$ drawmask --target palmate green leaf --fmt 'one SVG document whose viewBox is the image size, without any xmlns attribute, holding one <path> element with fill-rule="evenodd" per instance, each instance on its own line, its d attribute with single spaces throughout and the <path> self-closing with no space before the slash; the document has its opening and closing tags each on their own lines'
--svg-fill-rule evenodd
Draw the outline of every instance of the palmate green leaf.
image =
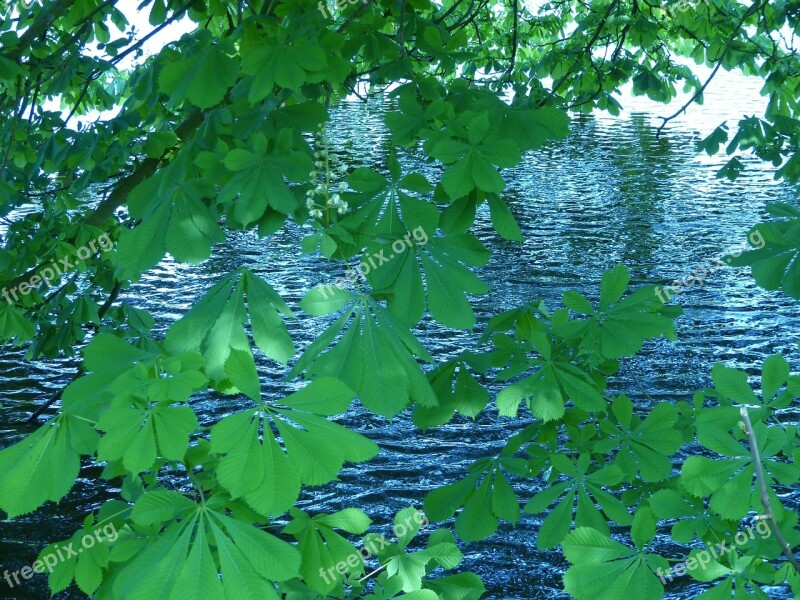
<svg viewBox="0 0 800 600">
<path fill-rule="evenodd" d="M 762 368 L 761 383 L 761 399 L 754 393 L 749 384 L 749 377 L 746 372 L 730 368 L 720 363 L 715 364 L 712 370 L 712 378 L 718 395 L 724 406 L 720 409 L 720 413 L 738 421 L 738 409 L 735 405 L 761 406 L 762 408 L 750 410 L 750 418 L 754 421 L 766 421 L 772 414 L 773 410 L 789 406 L 799 390 L 795 388 L 790 373 L 789 363 L 781 355 L 771 355 L 764 360 Z"/>
<path fill-rule="evenodd" d="M 22 312 L 4 300 L 0 304 L 0 340 L 12 342 L 15 346 L 19 346 L 33 338 L 35 334 L 35 329 L 34 324 L 26 319 Z"/>
<path fill-rule="evenodd" d="M 252 102 L 257 102 L 271 94 L 276 84 L 282 88 L 298 89 L 308 81 L 319 81 L 320 77 L 316 73 L 324 71 L 328 65 L 326 53 L 322 47 L 306 38 L 298 38 L 287 44 L 271 40 L 250 38 L 245 48 L 242 67 L 243 73 L 255 75 L 247 98 Z"/>
<path fill-rule="evenodd" d="M 681 470 L 681 484 L 691 494 L 697 497 L 711 496 L 710 506 L 719 515 L 727 519 L 739 519 L 745 516 L 751 508 L 756 508 L 761 505 L 753 491 L 753 480 L 754 470 L 751 459 L 747 457 L 743 458 L 723 460 L 714 460 L 701 456 L 691 456 L 685 462 Z"/>
<path fill-rule="evenodd" d="M 435 587 L 423 578 L 437 566 L 447 570 L 455 568 L 461 563 L 463 556 L 456 545 L 454 536 L 448 530 L 436 530 L 429 535 L 425 549 L 409 553 L 407 545 L 416 530 L 404 539 L 394 543 L 381 536 L 370 534 L 364 537 L 364 547 L 374 550 L 381 563 L 386 566 L 388 589 L 397 588 L 398 592 L 402 590 L 408 595 L 427 587 Z M 410 508 L 402 511 L 395 516 L 395 530 L 399 528 L 398 524 L 412 521 L 419 525 L 411 515 L 416 509 Z"/>
<path fill-rule="evenodd" d="M 221 101 L 237 77 L 239 68 L 238 62 L 229 56 L 221 45 L 216 43 L 209 43 L 210 36 L 198 36 L 201 42 L 193 54 L 185 56 L 177 56 L 162 66 L 158 79 L 159 89 L 169 97 L 168 106 L 179 106 L 187 100 L 201 109 L 210 108 Z"/>
<path fill-rule="evenodd" d="M 671 536 L 677 542 L 687 544 L 696 538 L 705 539 L 710 527 L 720 524 L 721 518 L 709 515 L 701 500 L 683 496 L 674 489 L 662 489 L 654 493 L 649 499 L 649 504 L 654 514 L 661 520 L 676 520 L 671 529 Z"/>
<path fill-rule="evenodd" d="M 773 204 L 767 206 L 775 216 L 790 217 L 779 221 L 767 221 L 756 226 L 748 234 L 748 240 L 756 249 L 745 252 L 740 255 L 725 257 L 726 262 L 732 266 L 751 266 L 753 277 L 758 285 L 768 290 L 780 289 L 793 298 L 800 298 L 800 245 L 798 245 L 798 231 L 800 231 L 800 221 L 791 205 Z"/>
<path fill-rule="evenodd" d="M 426 566 L 430 560 L 420 553 L 412 553 L 410 554 L 401 554 L 390 558 L 386 565 L 387 573 L 390 578 L 396 578 L 400 581 L 401 589 L 409 595 L 421 589 L 422 579 L 426 573 Z"/>
<path fill-rule="evenodd" d="M 426 514 L 434 521 L 441 521 L 452 517 L 462 505 L 463 509 L 456 519 L 456 531 L 461 538 L 467 541 L 480 540 L 490 536 L 497 530 L 500 518 L 516 524 L 520 517 L 519 503 L 515 493 L 501 467 L 506 465 L 503 460 L 485 464 L 480 469 L 476 463 L 472 473 L 462 480 L 433 490 L 426 496 L 424 505 Z"/>
<path fill-rule="evenodd" d="M 169 460 L 182 460 L 188 446 L 189 435 L 199 427 L 194 411 L 188 406 L 176 407 L 158 405 L 152 408 L 118 407 L 106 411 L 98 421 L 96 427 L 105 432 L 98 445 L 98 459 L 109 461 L 121 460 L 126 470 L 135 475 L 149 469 L 159 456 Z"/>
<path fill-rule="evenodd" d="M 285 128 L 279 132 L 274 140 L 268 140 L 261 131 L 252 135 L 250 149 L 236 148 L 227 153 L 223 160 L 223 165 L 233 174 L 221 190 L 217 198 L 218 202 L 228 205 L 235 199 L 231 213 L 232 220 L 243 228 L 263 217 L 268 207 L 279 213 L 288 214 L 292 212 L 299 206 L 299 202 L 287 185 L 285 180 L 299 183 L 307 181 L 309 170 L 313 168 L 313 164 L 306 151 L 297 144 L 292 131 Z"/>
<path fill-rule="evenodd" d="M 497 128 L 507 115 L 500 106 L 475 105 L 472 109 L 461 111 L 452 120 L 451 126 L 443 130 L 422 130 L 432 132 L 425 145 L 426 150 L 434 157 L 449 166 L 442 177 L 442 186 L 453 201 L 457 200 L 476 188 L 484 192 L 496 194 L 504 189 L 506 183 L 494 167 L 513 167 L 521 160 L 520 144 L 517 140 L 518 135 L 498 135 Z M 529 139 L 522 142 L 525 147 L 531 145 Z M 514 118 L 524 111 L 513 111 Z"/>
<path fill-rule="evenodd" d="M 247 599 L 278 598 L 273 582 L 284 581 L 299 575 L 300 555 L 295 547 L 248 524 L 238 521 L 212 509 L 195 505 L 195 509 L 187 518 L 170 524 L 120 569 L 116 576 L 108 581 L 110 598 L 181 600 L 192 598 L 212 598 L 231 597 Z"/>
<path fill-rule="evenodd" d="M 579 408 L 592 412 L 605 412 L 606 404 L 598 382 L 581 369 L 576 367 L 566 360 L 559 360 L 551 354 L 550 342 L 541 335 L 538 342 L 540 354 L 543 353 L 544 360 L 528 361 L 522 368 L 540 366 L 534 373 L 504 388 L 497 396 L 497 404 L 502 416 L 516 416 L 521 403 L 524 399 L 528 407 L 535 416 L 545 421 L 554 421 L 562 418 L 565 412 L 565 402 L 568 398 Z"/>
<path fill-rule="evenodd" d="M 621 265 L 604 273 L 601 289 L 600 307 L 595 311 L 587 300 L 575 292 L 566 292 L 564 299 L 565 305 L 587 317 L 568 320 L 567 315 L 560 311 L 553 315 L 553 333 L 566 339 L 580 339 L 580 347 L 584 352 L 595 355 L 598 361 L 632 356 L 640 351 L 645 341 L 663 336 L 669 339 L 676 339 L 673 319 L 682 312 L 676 307 L 665 307 L 656 295 L 652 286 L 642 287 L 620 300 L 629 280 L 628 270 Z"/>
<path fill-rule="evenodd" d="M 564 575 L 565 590 L 578 600 L 608 600 L 631 597 L 657 600 L 663 596 L 664 590 L 655 572 L 657 568 L 666 569 L 667 561 L 657 555 L 645 554 L 632 550 L 608 537 L 608 535 L 588 527 L 578 527 L 564 539 L 562 545 L 565 557 L 573 564 Z"/>
<path fill-rule="evenodd" d="M 244 327 L 248 314 L 254 338 L 260 349 L 273 359 L 284 361 L 293 353 L 294 346 L 285 327 L 277 312 L 290 316 L 292 313 L 275 291 L 264 281 L 248 270 L 243 270 L 228 275 L 216 284 L 178 321 L 171 326 L 165 338 L 165 347 L 173 353 L 186 352 L 199 352 L 204 357 L 204 369 L 215 388 L 226 393 L 243 392 L 255 401 L 260 401 L 260 385 L 250 344 Z M 247 297 L 247 311 L 244 305 Z"/>
<path fill-rule="evenodd" d="M 93 595 L 105 577 L 109 562 L 111 551 L 119 537 L 119 531 L 123 526 L 123 517 L 129 510 L 129 504 L 120 501 L 112 500 L 103 504 L 95 515 L 89 515 L 84 519 L 82 528 L 77 531 L 68 539 L 51 543 L 39 552 L 38 558 L 45 566 L 45 571 L 49 573 L 48 582 L 52 594 L 56 594 L 67 588 L 74 580 L 80 590 L 89 596 Z M 77 551 L 76 555 L 70 555 L 67 547 Z M 87 537 L 94 539 L 93 544 L 82 540 Z M 52 557 L 59 558 L 53 566 Z"/>
<path fill-rule="evenodd" d="M 767 568 L 752 556 L 748 554 L 740 555 L 734 547 L 729 547 L 730 553 L 725 555 L 724 564 L 706 550 L 692 550 L 687 561 L 688 574 L 695 580 L 706 583 L 715 582 L 715 585 L 697 596 L 705 600 L 737 600 L 741 598 L 757 598 L 761 600 L 769 600 L 769 597 L 761 586 L 774 578 L 775 583 L 791 582 L 792 578 L 777 574 L 773 575 L 772 569 Z"/>
<path fill-rule="evenodd" d="M 373 255 L 382 250 L 388 261 L 366 275 L 376 293 L 387 297 L 390 311 L 404 324 L 410 326 L 417 323 L 425 306 L 423 298 L 427 299 L 427 305 L 433 318 L 450 328 L 471 329 L 477 321 L 466 294 L 485 294 L 489 288 L 468 267 L 484 266 L 491 255 L 478 239 L 470 234 L 462 234 L 428 239 L 424 246 L 421 241 L 411 249 L 406 249 L 402 254 L 393 254 L 391 244 L 372 251 Z M 423 297 L 423 288 L 427 293 Z"/>
<path fill-rule="evenodd" d="M 290 460 L 277 443 L 269 427 L 264 427 L 263 442 L 258 439 L 259 420 L 255 417 L 256 411 L 250 410 L 223 418 L 212 428 L 211 451 L 222 455 L 217 466 L 216 476 L 221 485 L 227 489 L 233 499 L 241 497 L 256 510 L 265 515 L 280 515 L 290 508 L 298 498 L 300 490 L 300 477 Z"/>
<path fill-rule="evenodd" d="M 430 361 L 430 356 L 417 340 L 385 309 L 367 297 L 360 297 L 359 305 L 355 306 L 355 300 L 346 309 L 343 315 L 307 349 L 288 377 L 294 377 L 305 369 L 307 378 L 322 377 L 336 377 L 354 391 L 365 406 L 376 413 L 390 417 L 400 412 L 411 402 L 417 402 L 425 406 L 436 406 L 437 399 L 427 379 L 414 358 L 416 356 Z M 341 339 L 328 351 L 323 353 L 324 347 L 332 342 L 351 316 L 354 316 Z"/>
<path fill-rule="evenodd" d="M 429 408 L 418 405 L 414 407 L 413 418 L 415 425 L 423 429 L 444 424 L 451 420 L 456 411 L 463 415 L 474 419 L 486 406 L 489 401 L 489 393 L 478 381 L 470 371 L 465 361 L 454 359 L 443 364 L 428 373 L 428 379 L 438 399 L 438 406 Z"/>
<path fill-rule="evenodd" d="M 284 513 L 297 499 L 301 484 L 320 485 L 336 478 L 345 461 L 361 462 L 373 457 L 379 450 L 375 444 L 363 436 L 321 417 L 343 412 L 352 401 L 353 392 L 337 380 L 321 377 L 302 390 L 285 398 L 281 403 L 290 406 L 291 410 L 271 406 L 241 412 L 224 418 L 212 428 L 211 451 L 220 455 L 216 476 L 220 484 L 235 498 L 243 497 L 247 503 L 262 514 L 277 515 Z M 272 430 L 272 423 L 276 426 L 286 451 L 278 445 Z"/>
<path fill-rule="evenodd" d="M 380 274 L 386 271 L 386 259 L 408 253 L 407 247 L 425 244 L 436 232 L 439 222 L 439 209 L 434 203 L 422 196 L 430 190 L 431 186 L 423 175 L 413 172 L 403 175 L 398 162 L 390 160 L 391 171 L 388 178 L 372 169 L 358 167 L 346 180 L 352 190 L 347 196 L 347 200 L 356 210 L 341 218 L 336 225 L 325 230 L 335 243 L 339 254 L 343 258 L 352 258 L 367 248 L 360 260 L 364 265 L 363 270 Z M 372 283 L 377 289 L 385 283 L 382 277 Z M 393 243 L 403 246 L 392 248 Z"/>
<path fill-rule="evenodd" d="M 613 426 L 608 420 L 600 424 L 601 431 L 610 436 L 594 443 L 594 451 L 606 454 L 619 447 L 615 462 L 629 477 L 633 477 L 638 473 L 645 481 L 652 482 L 663 480 L 669 476 L 672 471 L 673 465 L 670 457 L 680 449 L 683 439 L 679 430 L 675 428 L 678 418 L 676 406 L 666 403 L 658 403 L 643 421 L 633 415 L 633 405 L 625 395 L 617 397 L 612 405 L 612 412 L 617 417 L 618 428 Z"/>
<path fill-rule="evenodd" d="M 696 498 L 710 496 L 709 507 L 725 519 L 740 519 L 752 508 L 758 512 L 760 504 L 758 486 L 753 482 L 754 468 L 751 450 L 743 445 L 738 419 L 729 414 L 727 406 L 718 409 L 706 408 L 697 417 L 698 440 L 707 448 L 726 457 L 720 461 L 701 456 L 693 456 L 686 460 L 681 471 L 681 485 Z M 784 510 L 780 500 L 772 488 L 776 481 L 785 485 L 793 485 L 797 479 L 797 469 L 786 464 L 786 459 L 777 457 L 785 443 L 785 434 L 780 428 L 767 426 L 762 422 L 755 421 L 753 425 L 773 510 L 780 519 Z"/>
<path fill-rule="evenodd" d="M 336 565 L 341 562 L 346 565 L 346 573 L 354 575 L 364 574 L 364 564 L 355 546 L 333 529 L 341 529 L 349 533 L 362 533 L 367 520 L 365 515 L 355 519 L 350 515 L 343 517 L 340 512 L 333 515 L 318 515 L 312 518 L 306 512 L 293 508 L 290 512 L 293 519 L 283 528 L 283 533 L 291 535 L 297 540 L 302 559 L 301 573 L 306 584 L 320 593 L 325 594 L 336 587 L 341 576 L 336 569 Z M 348 564 L 348 558 L 358 556 L 357 565 Z M 324 578 L 320 573 L 327 574 Z"/>
<path fill-rule="evenodd" d="M 632 525 L 631 515 L 621 501 L 602 488 L 617 485 L 623 480 L 624 475 L 617 465 L 611 464 L 589 473 L 590 459 L 589 455 L 583 453 L 576 462 L 561 454 L 550 454 L 553 467 L 570 479 L 552 485 L 534 496 L 525 507 L 525 511 L 534 514 L 542 512 L 555 501 L 563 497 L 549 513 L 543 522 L 537 537 L 537 547 L 544 549 L 552 548 L 560 544 L 569 531 L 574 518 L 575 527 L 589 526 L 607 534 L 610 530 L 607 523 L 607 518 L 621 525 Z"/>
<path fill-rule="evenodd" d="M 89 372 L 70 383 L 63 392 L 62 408 L 65 413 L 95 423 L 110 407 L 125 408 L 137 403 L 141 409 L 148 402 L 164 406 L 187 401 L 195 391 L 207 388 L 207 378 L 198 370 L 203 362 L 199 354 L 185 353 L 174 355 L 163 353 L 161 348 L 155 347 L 152 352 L 142 350 L 110 334 L 103 333 L 96 336 L 84 350 L 84 369 Z M 92 453 L 97 447 L 86 447 L 85 453 Z"/>
<path fill-rule="evenodd" d="M 62 413 L 19 442 L 0 451 L 0 508 L 11 518 L 31 512 L 48 501 L 57 502 L 70 491 L 78 475 L 80 464 L 81 441 L 88 437 L 97 437 L 90 426 L 83 421 Z"/>
<path fill-rule="evenodd" d="M 178 260 L 192 264 L 199 264 L 210 256 L 212 247 L 225 239 L 219 223 L 219 215 L 207 199 L 215 195 L 214 188 L 209 181 L 202 179 L 185 179 L 176 175 L 182 163 L 177 161 L 138 185 L 129 195 L 130 214 L 142 221 L 132 229 L 126 229 L 121 232 L 117 247 L 117 262 L 123 275 L 137 281 L 142 272 L 156 265 L 168 251 Z"/>
</svg>

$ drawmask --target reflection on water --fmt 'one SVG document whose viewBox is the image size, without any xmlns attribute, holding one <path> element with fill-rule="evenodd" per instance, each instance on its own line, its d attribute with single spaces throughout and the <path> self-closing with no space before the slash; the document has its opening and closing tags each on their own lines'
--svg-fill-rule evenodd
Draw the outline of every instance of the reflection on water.
<svg viewBox="0 0 800 600">
<path fill-rule="evenodd" d="M 595 299 L 601 271 L 622 261 L 630 268 L 634 282 L 669 282 L 744 240 L 745 232 L 764 215 L 765 202 L 790 199 L 792 195 L 757 164 L 734 183 L 714 178 L 726 158 L 695 156 L 692 143 L 699 137 L 690 120 L 674 122 L 660 141 L 654 138 L 658 122 L 642 111 L 651 109 L 638 98 L 623 117 L 576 117 L 570 139 L 526 156 L 522 164 L 504 174 L 509 184 L 506 196 L 527 238 L 522 247 L 494 235 L 487 212 L 479 212 L 475 233 L 493 250 L 491 262 L 478 273 L 492 285 L 492 293 L 474 300 L 480 328 L 494 313 L 542 297 L 553 307 L 565 289 L 576 288 Z M 702 287 L 695 286 L 676 298 L 686 311 L 678 323 L 680 341 L 650 343 L 642 355 L 624 363 L 623 372 L 612 383 L 614 391 L 624 391 L 640 406 L 690 397 L 693 390 L 708 384 L 710 367 L 719 359 L 752 370 L 771 352 L 782 351 L 797 366 L 795 302 L 756 288 L 746 271 L 725 268 L 713 271 Z M 391 515 L 410 504 L 420 507 L 426 491 L 460 478 L 476 456 L 493 453 L 529 420 L 498 418 L 492 409 L 473 422 L 462 418 L 445 427 L 422 433 L 414 431 L 406 414 L 390 422 L 355 408 L 340 421 L 374 439 L 384 451 L 368 464 L 343 470 L 340 482 L 306 492 L 300 506 L 313 511 L 334 511 L 350 506 L 360 507 L 387 531 Z M 214 258 L 197 268 L 164 262 L 121 298 L 155 313 L 160 333 L 221 276 L 236 267 L 250 267 L 269 280 L 291 306 L 312 286 L 341 276 L 341 268 L 299 253 L 300 230 L 294 226 L 265 241 L 249 234 L 231 234 Z M 528 516 L 515 528 L 505 525 L 485 543 L 464 545 L 465 567 L 480 573 L 493 599 L 562 598 L 560 574 L 568 566 L 558 553 L 537 551 L 533 542 L 542 518 Z M 15 570 L 32 563 L 38 550 L 51 541 L 68 537 L 80 526 L 81 516 L 118 491 L 113 484 L 95 487 L 96 468 L 87 468 L 66 501 L 3 525 L 0 565 Z M 6 352 L 0 359 L 1 433 L 4 445 L 31 429 L 16 422 L 72 376 L 74 362 L 24 364 L 18 353 Z M 350 165 L 382 168 L 388 133 L 382 125 L 383 105 L 346 104 L 336 111 L 329 132 Z M 700 128 L 705 135 L 724 118 L 757 111 L 757 90 L 749 80 L 728 77 L 708 94 Z M 474 345 L 478 335 L 448 331 L 427 320 L 415 332 L 438 360 Z M 198 400 L 201 422 L 209 423 L 243 406 L 243 400 L 208 395 Z M 326 323 L 298 313 L 302 316 L 288 326 L 300 349 L 305 349 Z M 264 395 L 278 396 L 292 390 L 297 385 L 280 381 L 286 371 L 264 362 L 261 368 Z M 44 577 L 40 576 L 9 593 L 0 580 L 0 598 L 46 598 Z M 703 587 L 678 579 L 668 587 L 668 598 L 693 598 Z M 438 176 L 438 171 L 417 154 L 405 153 L 405 165 Z M 517 489 L 523 503 L 538 489 L 539 481 L 519 483 Z M 686 551 L 661 537 L 659 550 L 680 559 Z M 790 597 L 785 590 L 773 590 L 772 598 Z M 73 591 L 58 597 L 81 598 Z"/>
</svg>

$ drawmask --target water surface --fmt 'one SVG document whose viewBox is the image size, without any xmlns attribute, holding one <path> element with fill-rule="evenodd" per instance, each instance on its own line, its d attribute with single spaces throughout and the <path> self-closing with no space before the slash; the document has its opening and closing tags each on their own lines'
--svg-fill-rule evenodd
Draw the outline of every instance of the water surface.
<svg viewBox="0 0 800 600">
<path fill-rule="evenodd" d="M 489 264 L 478 272 L 492 287 L 491 294 L 473 299 L 479 323 L 475 333 L 451 332 L 426 319 L 415 332 L 438 361 L 474 346 L 486 321 L 497 312 L 540 298 L 554 308 L 565 290 L 574 288 L 596 299 L 601 272 L 623 261 L 637 283 L 669 283 L 744 241 L 746 231 L 763 217 L 767 201 L 792 201 L 792 190 L 773 181 L 771 173 L 756 162 L 734 183 L 714 177 L 726 158 L 696 156 L 693 144 L 722 121 L 763 110 L 754 81 L 728 75 L 706 94 L 706 106 L 671 124 L 660 140 L 656 140 L 657 116 L 673 112 L 637 99 L 625 99 L 627 110 L 620 118 L 599 115 L 574 118 L 570 138 L 527 155 L 519 166 L 503 173 L 509 185 L 505 196 L 524 231 L 524 245 L 501 240 L 493 231 L 486 211 L 480 211 L 474 231 L 493 252 Z M 796 368 L 799 363 L 795 343 L 798 331 L 797 302 L 757 288 L 746 270 L 725 268 L 713 271 L 702 287 L 695 286 L 676 298 L 686 311 L 677 323 L 679 342 L 661 340 L 648 344 L 640 356 L 624 362 L 622 373 L 612 380 L 612 390 L 627 393 L 643 411 L 654 402 L 688 399 L 694 390 L 709 384 L 709 368 L 718 361 L 753 371 L 772 352 L 783 352 Z M 415 431 L 406 412 L 390 422 L 356 407 L 339 421 L 364 433 L 379 444 L 383 452 L 369 463 L 345 468 L 340 482 L 305 492 L 300 507 L 313 512 L 359 507 L 386 533 L 392 514 L 410 504 L 420 507 L 427 491 L 460 479 L 476 457 L 493 455 L 530 418 L 498 418 L 492 407 L 473 421 L 459 417 L 447 426 L 425 432 Z M 232 234 L 209 261 L 196 268 L 165 261 L 120 298 L 154 313 L 159 335 L 225 273 L 238 267 L 250 267 L 268 280 L 293 308 L 312 285 L 332 281 L 343 273 L 339 267 L 299 253 L 299 228 L 291 227 L 264 241 L 251 234 Z M 568 565 L 558 552 L 540 552 L 533 543 L 543 515 L 525 516 L 515 528 L 505 524 L 485 542 L 462 545 L 465 569 L 476 571 L 485 581 L 488 599 L 565 598 L 560 577 Z M 98 468 L 87 467 L 65 501 L 1 525 L 0 566 L 14 570 L 30 564 L 45 544 L 68 537 L 81 525 L 81 516 L 118 492 L 114 484 L 94 485 Z M 0 358 L 0 434 L 5 446 L 32 428 L 20 422 L 41 402 L 71 379 L 75 360 L 26 363 L 16 351 L 5 350 Z M 367 104 L 347 103 L 336 110 L 328 133 L 349 165 L 383 169 L 388 134 L 381 121 L 386 106 L 378 99 Z M 208 394 L 195 401 L 202 422 L 210 423 L 247 405 L 242 399 Z M 281 381 L 286 371 L 263 360 L 260 367 L 264 395 L 278 398 L 298 385 Z M 327 321 L 308 317 L 298 310 L 300 318 L 288 326 L 301 351 L 322 331 Z M 47 598 L 45 578 L 41 575 L 10 591 L 0 579 L 0 598 Z M 668 586 L 668 599 L 693 598 L 704 588 L 683 578 Z M 435 177 L 439 172 L 414 153 L 404 156 L 406 167 L 421 169 Z M 541 480 L 515 483 L 523 505 L 541 486 Z M 686 551 L 660 536 L 657 548 L 671 557 L 683 559 Z M 770 590 L 773 598 L 790 598 L 787 589 Z M 81 598 L 75 589 L 58 598 Z"/>
</svg>

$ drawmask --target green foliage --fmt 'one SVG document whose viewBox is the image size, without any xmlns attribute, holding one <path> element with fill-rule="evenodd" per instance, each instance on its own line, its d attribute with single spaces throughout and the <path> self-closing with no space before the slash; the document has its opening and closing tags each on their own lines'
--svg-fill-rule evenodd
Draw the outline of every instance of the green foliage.
<svg viewBox="0 0 800 600">
<path fill-rule="evenodd" d="M 419 357 L 432 363 L 432 358 L 416 338 L 381 305 L 369 297 L 340 292 L 324 304 L 315 300 L 326 292 L 318 288 L 309 292 L 302 302 L 311 310 L 337 310 L 341 299 L 347 298 L 342 315 L 308 347 L 293 368 L 290 377 L 305 372 L 307 377 L 337 377 L 358 394 L 360 400 L 368 408 L 376 413 L 390 417 L 402 411 L 411 402 L 417 402 L 423 406 L 436 406 L 437 401 L 428 381 L 414 358 Z M 343 329 L 344 333 L 331 350 L 323 352 Z"/>
<path fill-rule="evenodd" d="M 80 453 L 86 450 L 87 441 L 91 447 L 91 438 L 96 434 L 90 427 L 73 417 L 63 414 L 50 421 L 22 441 L 0 452 L 0 465 L 2 472 L 0 479 L 0 507 L 11 517 L 31 512 L 47 501 L 58 501 L 71 489 L 77 477 L 80 465 Z"/>
<path fill-rule="evenodd" d="M 31 434 L 0 451 L 0 509 L 12 519 L 64 498 L 84 465 L 102 465 L 102 476 L 120 489 L 65 544 L 74 544 L 109 524 L 120 534 L 59 562 L 48 578 L 54 594 L 71 584 L 100 600 L 226 598 L 474 600 L 486 591 L 476 574 L 461 571 L 458 541 L 444 528 L 423 537 L 419 513 L 407 508 L 395 516 L 395 539 L 368 531 L 373 522 L 358 508 L 317 515 L 296 505 L 307 489 L 336 480 L 345 464 L 369 461 L 381 450 L 372 440 L 335 422 L 358 399 L 367 411 L 389 419 L 409 409 L 418 428 L 439 427 L 456 417 L 530 419 L 494 456 L 479 457 L 461 479 L 430 491 L 425 500 L 426 520 L 455 520 L 454 530 L 463 541 L 481 540 L 529 515 L 548 512 L 535 535 L 539 548 L 560 548 L 571 565 L 564 575 L 564 589 L 575 598 L 662 597 L 667 558 L 658 554 L 657 533 L 693 549 L 689 558 L 723 543 L 735 548 L 688 572 L 706 585 L 702 598 L 767 597 L 761 587 L 786 585 L 800 595 L 800 577 L 774 536 L 738 543 L 736 534 L 763 507 L 757 473 L 762 470 L 776 524 L 790 549 L 800 546 L 797 511 L 783 505 L 784 491 L 798 486 L 800 433 L 785 415 L 800 395 L 800 379 L 782 356 L 764 357 L 759 390 L 752 390 L 749 374 L 718 364 L 693 400 L 637 407 L 613 380 L 623 362 L 659 338 L 674 339 L 679 309 L 663 305 L 650 285 L 630 290 L 630 273 L 620 264 L 604 273 L 598 290 L 568 291 L 555 311 L 536 298 L 480 323 L 470 299 L 490 291 L 474 270 L 487 265 L 491 253 L 475 235 L 478 215 L 485 210 L 498 236 L 519 243 L 523 232 L 504 196 L 509 173 L 526 155 L 568 135 L 569 112 L 621 111 L 615 95 L 624 86 L 663 103 L 685 91 L 701 102 L 705 82 L 676 58 L 762 77 L 768 110 L 714 130 L 698 149 L 731 156 L 718 175 L 734 179 L 745 169 L 744 151 L 770 163 L 780 179 L 800 178 L 799 56 L 776 39 L 798 22 L 795 2 L 690 2 L 680 5 L 615 0 L 545 3 L 535 14 L 524 4 L 375 0 L 328 14 L 310 2 L 144 1 L 139 8 L 155 28 L 183 19 L 191 31 L 144 59 L 140 36 L 113 2 L 14 1 L 0 8 L 0 213 L 7 226 L 0 252 L 0 341 L 26 347 L 28 359 L 82 353 L 81 374 L 65 387 L 54 415 Z M 244 267 L 220 279 L 162 335 L 151 314 L 117 297 L 167 256 L 183 264 L 206 264 L 231 230 L 256 234 L 267 243 L 287 222 L 308 230 L 298 249 L 362 273 L 349 288 L 325 284 L 305 292 L 296 313 L 269 282 Z M 364 84 L 389 97 L 385 164 L 334 164 L 325 147 L 330 107 Z M 783 203 L 768 206 L 772 219 L 753 228 L 748 237 L 755 249 L 730 259 L 733 265 L 750 266 L 757 285 L 800 299 L 799 210 Z M 412 331 L 428 317 L 465 335 L 483 330 L 475 348 L 437 362 Z M 16 297 L 6 296 L 37 273 L 106 234 L 109 244 L 71 271 Z M 303 375 L 307 384 L 282 398 L 261 398 L 263 372 L 253 346 L 292 380 Z M 298 354 L 284 319 L 315 325 L 301 313 L 325 320 L 326 330 Z M 235 395 L 238 409 L 207 421 L 196 400 Z M 411 147 L 434 165 L 425 175 L 406 168 L 397 156 L 399 146 Z M 540 486 L 530 499 L 516 495 L 520 480 Z M 753 424 L 754 448 L 741 423 L 742 406 Z M 55 97 L 66 111 L 44 108 Z"/>
<path fill-rule="evenodd" d="M 784 204 L 772 204 L 767 207 L 768 212 L 775 217 L 783 217 L 779 220 L 762 223 L 752 229 L 749 236 L 752 245 L 758 245 L 757 249 L 747 251 L 737 257 L 731 257 L 731 266 L 751 266 L 753 277 L 758 285 L 768 290 L 780 290 L 795 299 L 800 299 L 800 266 L 798 236 L 800 229 L 800 211 L 795 207 Z"/>
<path fill-rule="evenodd" d="M 593 598 L 610 599 L 624 597 L 631 595 L 648 598 L 659 598 L 664 590 L 656 575 L 656 569 L 666 567 L 667 563 L 662 557 L 633 550 L 589 527 L 578 527 L 563 541 L 564 555 L 573 564 L 564 575 L 565 589 L 578 600 Z"/>
</svg>

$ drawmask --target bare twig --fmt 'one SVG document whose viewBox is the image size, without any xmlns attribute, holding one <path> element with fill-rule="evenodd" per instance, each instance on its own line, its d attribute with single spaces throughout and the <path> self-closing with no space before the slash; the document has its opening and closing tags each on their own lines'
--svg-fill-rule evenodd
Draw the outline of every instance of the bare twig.
<svg viewBox="0 0 800 600">
<path fill-rule="evenodd" d="M 662 123 L 656 131 L 656 139 L 659 139 L 661 132 L 668 123 L 680 115 L 703 94 L 706 88 L 714 78 L 725 59 L 744 24 L 747 18 L 759 10 L 763 0 L 757 0 L 754 4 L 749 7 L 738 22 L 733 32 L 724 49 L 720 55 L 714 68 L 705 82 L 689 100 L 677 111 L 673 114 L 667 117 L 661 117 Z"/>
<path fill-rule="evenodd" d="M 658 117 L 662 119 L 662 123 L 656 131 L 656 139 L 659 139 L 661 133 L 664 128 L 669 122 L 685 112 L 688 107 L 692 104 L 700 97 L 716 75 L 722 65 L 725 54 L 725 52 L 718 62 L 705 82 L 683 106 L 673 114 L 667 117 Z"/>
<path fill-rule="evenodd" d="M 613 0 L 609 5 L 593 34 L 584 48 L 581 52 L 581 55 L 586 54 L 591 58 L 591 53 L 593 45 L 597 41 L 613 11 L 617 8 L 620 0 Z M 579 58 L 576 58 L 567 71 L 553 84 L 549 96 L 538 104 L 542 105 L 546 104 L 550 99 L 554 98 L 557 92 L 560 88 L 574 72 L 579 65 Z"/>
<path fill-rule="evenodd" d="M 512 8 L 514 13 L 513 18 L 513 24 L 512 45 L 510 63 L 507 72 L 507 81 L 511 81 L 515 67 L 518 44 L 519 16 L 519 11 L 518 0 L 512 0 Z"/>
<path fill-rule="evenodd" d="M 776 540 L 779 544 L 783 553 L 787 558 L 797 572 L 800 573 L 800 567 L 791 547 L 783 536 L 776 521 L 771 505 L 767 483 L 765 476 L 758 446 L 753 427 L 748 414 L 747 407 L 741 406 L 740 412 L 745 428 L 754 464 L 755 472 L 760 491 L 760 498 L 765 514 L 775 536 Z"/>
</svg>

